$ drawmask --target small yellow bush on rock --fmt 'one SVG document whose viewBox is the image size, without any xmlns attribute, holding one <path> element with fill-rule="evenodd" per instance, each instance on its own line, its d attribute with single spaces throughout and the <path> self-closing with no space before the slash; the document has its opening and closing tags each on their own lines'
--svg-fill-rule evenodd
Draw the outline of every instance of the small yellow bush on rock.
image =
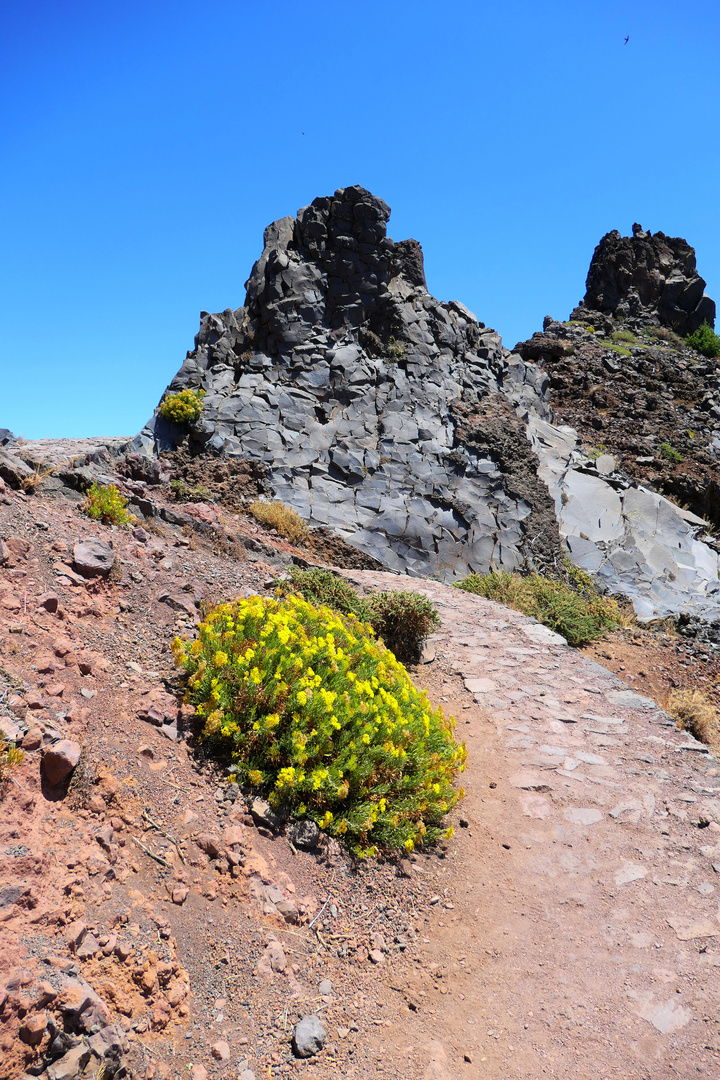
<svg viewBox="0 0 720 1080">
<path fill-rule="evenodd" d="M 377 847 L 413 849 L 416 845 L 433 841 L 443 833 L 442 819 L 463 794 L 452 786 L 457 773 L 465 767 L 466 751 L 452 736 L 453 721 L 431 707 L 425 695 L 415 689 L 405 669 L 364 624 L 293 595 L 281 600 L 256 597 L 220 605 L 207 615 L 194 642 L 176 639 L 173 646 L 176 662 L 187 674 L 187 696 L 204 719 L 204 736 L 237 763 L 239 780 L 267 793 L 271 805 L 288 807 L 296 816 L 311 818 L 329 834 L 345 837 L 358 856 L 374 855 Z"/>
<path fill-rule="evenodd" d="M 24 753 L 21 749 L 17 749 L 13 743 L 6 743 L 4 736 L 0 734 L 0 792 L 11 770 L 18 766 L 24 759 Z"/>
<path fill-rule="evenodd" d="M 202 410 L 205 391 L 201 389 L 196 390 L 186 389 L 177 393 L 168 395 L 162 403 L 159 410 L 160 414 L 163 418 L 176 423 L 183 423 L 196 421 L 200 416 Z"/>
<path fill-rule="evenodd" d="M 82 512 L 92 519 L 108 524 L 124 525 L 133 520 L 133 516 L 127 512 L 127 501 L 115 485 L 104 486 L 93 483 L 87 493 L 85 501 L 81 507 Z"/>
</svg>

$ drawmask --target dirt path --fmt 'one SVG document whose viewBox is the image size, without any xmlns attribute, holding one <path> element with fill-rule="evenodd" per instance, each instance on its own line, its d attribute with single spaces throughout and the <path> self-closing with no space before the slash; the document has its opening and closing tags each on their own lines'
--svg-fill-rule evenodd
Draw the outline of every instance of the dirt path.
<svg viewBox="0 0 720 1080">
<path fill-rule="evenodd" d="M 720 776 L 716 761 L 651 702 L 541 626 L 511 610 L 436 583 L 412 583 L 439 606 L 444 628 L 433 638 L 438 659 L 418 672 L 433 698 L 456 717 L 469 751 L 461 816 L 467 824 L 449 844 L 441 887 L 408 969 L 396 972 L 396 1016 L 381 1044 L 385 1065 L 394 1060 L 399 1075 L 437 1080 L 459 1077 L 530 1080 L 544 1075 L 585 1080 L 717 1076 L 720 1069 L 720 912 Z M 407 589 L 406 579 L 366 571 L 347 575 L 365 587 Z"/>
</svg>

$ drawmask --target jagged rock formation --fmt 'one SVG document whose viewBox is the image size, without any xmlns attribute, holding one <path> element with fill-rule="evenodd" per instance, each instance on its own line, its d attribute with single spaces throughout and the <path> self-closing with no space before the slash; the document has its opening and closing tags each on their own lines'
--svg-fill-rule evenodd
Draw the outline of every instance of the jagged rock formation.
<svg viewBox="0 0 720 1080">
<path fill-rule="evenodd" d="M 216 455 L 246 471 L 263 465 L 265 490 L 294 507 L 311 526 L 328 528 L 386 567 L 407 573 L 450 579 L 493 569 L 557 568 L 566 552 L 613 591 L 631 596 L 641 619 L 685 612 L 720 620 L 717 553 L 698 538 L 704 524 L 658 495 L 638 489 L 610 457 L 596 465 L 572 428 L 554 426 L 548 402 L 551 384 L 543 365 L 571 364 L 589 339 L 609 374 L 622 383 L 619 348 L 580 328 L 546 321 L 545 331 L 511 352 L 461 304 L 436 301 L 426 290 L 421 247 L 416 241 L 393 242 L 386 235 L 389 207 L 360 187 L 343 189 L 268 227 L 263 252 L 248 281 L 245 306 L 216 315 L 203 312 L 195 346 L 167 391 L 201 387 L 207 392 L 200 421 L 189 428 L 165 422 L 157 412 L 133 444 L 142 454 Z M 662 335 L 657 295 L 690 304 L 696 278 L 693 252 L 684 242 L 638 233 L 630 242 L 610 233 L 598 248 L 591 268 L 589 298 L 618 315 L 637 293 L 639 315 L 621 324 L 599 311 L 592 316 L 596 327 L 654 324 Z M 699 292 L 685 317 L 705 311 Z M 630 278 L 620 272 L 629 257 Z"/>
<path fill-rule="evenodd" d="M 668 237 L 663 232 L 647 233 L 636 222 L 632 237 L 624 237 L 616 230 L 607 233 L 596 247 L 587 277 L 585 298 L 571 315 L 571 320 L 584 321 L 592 318 L 592 312 L 619 318 L 633 317 L 658 322 L 682 335 L 690 334 L 706 320 L 713 327 L 715 316 L 715 303 L 704 294 L 705 282 L 697 273 L 695 251 L 684 239 Z"/>
<path fill-rule="evenodd" d="M 547 418 L 545 373 L 504 349 L 499 338 L 460 303 L 440 303 L 426 291 L 421 247 L 414 239 L 395 244 L 386 234 L 388 205 L 358 186 L 340 190 L 267 227 L 263 252 L 248 280 L 245 306 L 216 315 L 204 313 L 194 347 L 168 390 L 202 386 L 207 392 L 201 419 L 190 434 L 197 449 L 263 461 L 276 497 L 292 505 L 312 526 L 328 526 L 385 566 L 419 575 L 459 576 L 496 567 L 509 569 L 559 558 L 558 532 L 538 542 L 526 532 L 538 506 L 552 507 L 545 485 L 536 481 L 537 464 L 531 453 L 525 455 L 526 484 L 507 484 L 502 459 L 459 429 L 454 410 L 461 403 L 465 420 L 488 394 L 500 394 L 522 413 L 531 407 Z M 135 441 L 135 448 L 149 453 L 173 449 L 186 432 L 156 415 Z M 501 433 L 506 420 L 499 414 L 485 419 Z"/>
</svg>

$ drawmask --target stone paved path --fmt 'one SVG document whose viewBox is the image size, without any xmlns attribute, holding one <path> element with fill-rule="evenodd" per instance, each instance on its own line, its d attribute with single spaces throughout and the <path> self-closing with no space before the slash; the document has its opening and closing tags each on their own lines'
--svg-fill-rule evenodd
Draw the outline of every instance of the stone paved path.
<svg viewBox="0 0 720 1080">
<path fill-rule="evenodd" d="M 363 571 L 346 575 L 365 587 L 419 590 L 439 607 L 444 626 L 434 639 L 438 666 L 448 673 L 440 700 L 458 719 L 458 735 L 467 739 L 470 760 L 463 781 L 468 795 L 460 810 L 469 823 L 447 855 L 447 887 L 429 919 L 414 973 L 404 974 L 397 987 L 411 1011 L 399 1014 L 398 1032 L 386 1051 L 413 1064 L 411 1075 L 437 1080 L 461 1076 L 524 1080 L 545 1075 L 571 1078 L 720 1076 L 720 772 L 717 761 L 652 703 L 539 624 L 518 613 L 438 583 Z"/>
</svg>

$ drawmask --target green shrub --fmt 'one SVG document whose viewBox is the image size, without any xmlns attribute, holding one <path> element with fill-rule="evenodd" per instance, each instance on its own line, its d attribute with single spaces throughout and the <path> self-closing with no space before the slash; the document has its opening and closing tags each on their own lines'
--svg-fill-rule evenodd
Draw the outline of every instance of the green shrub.
<svg viewBox="0 0 720 1080">
<path fill-rule="evenodd" d="M 381 637 L 387 647 L 404 663 L 412 663 L 419 658 L 422 644 L 432 631 L 440 626 L 440 619 L 437 610 L 430 600 L 420 593 L 408 591 L 396 592 L 375 592 L 366 599 L 370 610 L 370 622 L 376 634 Z"/>
<path fill-rule="evenodd" d="M 720 337 L 713 330 L 705 320 L 702 325 L 690 335 L 686 339 L 688 345 L 693 349 L 710 358 L 720 357 Z"/>
<path fill-rule="evenodd" d="M 168 395 L 160 406 L 159 412 L 164 419 L 177 423 L 184 423 L 193 422 L 199 419 L 202 410 L 205 391 L 201 389 L 196 390 L 186 389 L 177 393 Z"/>
<path fill-rule="evenodd" d="M 342 615 L 352 615 L 364 622 L 369 622 L 371 617 L 370 605 L 360 597 L 349 582 L 328 570 L 316 567 L 308 570 L 292 567 L 288 581 L 279 582 L 278 593 L 282 595 L 293 593 L 300 595 L 307 601 L 316 606 L 326 605 Z"/>
<path fill-rule="evenodd" d="M 614 342 L 624 342 L 635 346 L 638 342 L 637 338 L 630 330 L 620 330 L 612 333 L 611 337 Z"/>
<path fill-rule="evenodd" d="M 670 444 L 666 442 L 664 442 L 659 445 L 659 450 L 660 456 L 666 460 L 676 464 L 683 462 L 683 455 Z"/>
<path fill-rule="evenodd" d="M 472 575 L 455 586 L 464 590 L 502 603 L 535 618 L 549 628 L 565 637 L 570 645 L 579 646 L 601 637 L 608 631 L 621 625 L 621 616 L 616 602 L 597 593 L 589 577 L 577 568 L 567 569 L 572 584 L 535 574 L 524 577 L 503 572 L 494 572 L 487 575 Z"/>
<path fill-rule="evenodd" d="M 423 642 L 440 624 L 439 616 L 433 603 L 418 592 L 379 592 L 362 599 L 348 582 L 329 571 L 318 568 L 307 570 L 293 568 L 290 572 L 290 580 L 280 586 L 281 593 L 297 592 L 312 604 L 325 604 L 341 614 L 350 615 L 370 624 L 375 633 L 403 664 L 418 660 Z"/>
<path fill-rule="evenodd" d="M 297 595 L 280 600 L 255 597 L 218 606 L 201 622 L 195 642 L 177 639 L 172 646 L 177 663 L 186 673 L 187 699 L 197 707 L 210 748 L 235 761 L 240 780 L 266 793 L 272 806 L 284 806 L 296 816 L 312 818 L 325 832 L 345 838 L 359 856 L 374 855 L 378 847 L 411 849 L 441 836 L 443 818 L 463 794 L 452 783 L 465 764 L 466 748 L 453 740 L 453 720 L 444 718 L 413 685 L 405 669 L 364 624 L 350 616 L 341 617 L 326 607 L 316 608 Z"/>
<path fill-rule="evenodd" d="M 127 501 L 115 485 L 104 486 L 93 483 L 87 493 L 85 501 L 81 507 L 82 512 L 92 519 L 101 521 L 106 524 L 124 525 L 133 520 L 133 516 L 127 512 Z"/>
<path fill-rule="evenodd" d="M 280 501 L 267 502 L 256 498 L 248 507 L 248 511 L 259 523 L 268 528 L 273 528 L 282 536 L 294 543 L 298 543 L 306 539 L 309 533 L 308 527 L 299 516 L 295 510 Z"/>
</svg>

